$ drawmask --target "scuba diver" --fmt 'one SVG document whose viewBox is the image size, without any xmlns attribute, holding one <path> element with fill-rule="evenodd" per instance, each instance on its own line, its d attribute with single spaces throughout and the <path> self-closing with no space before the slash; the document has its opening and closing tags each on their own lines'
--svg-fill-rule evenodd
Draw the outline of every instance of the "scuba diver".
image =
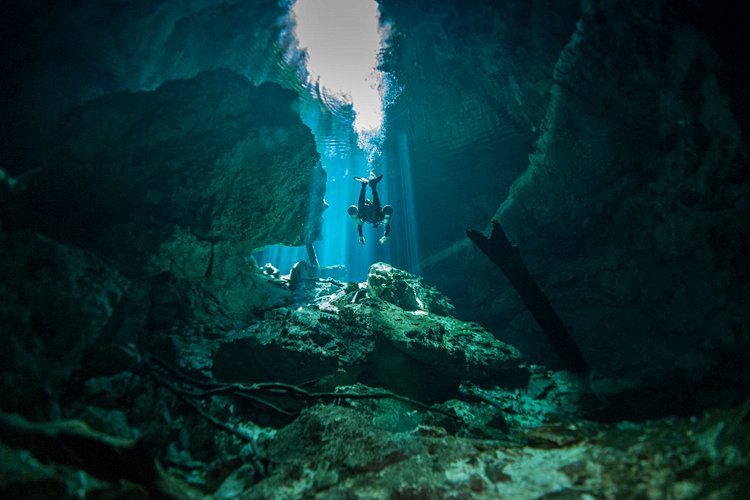
<svg viewBox="0 0 750 500">
<path fill-rule="evenodd" d="M 359 194 L 358 205 L 351 205 L 347 211 L 350 217 L 357 223 L 358 227 L 359 242 L 363 245 L 365 244 L 362 227 L 365 222 L 372 224 L 376 229 L 381 223 L 385 225 L 385 231 L 383 236 L 378 240 L 381 244 L 385 243 L 389 237 L 390 231 L 390 219 L 393 213 L 393 207 L 386 205 L 381 208 L 380 200 L 376 188 L 378 182 L 382 179 L 383 175 L 375 177 L 372 173 L 369 180 L 359 177 L 354 177 L 355 180 L 361 183 L 361 189 Z M 368 184 L 372 192 L 373 200 L 366 199 L 366 191 Z"/>
</svg>

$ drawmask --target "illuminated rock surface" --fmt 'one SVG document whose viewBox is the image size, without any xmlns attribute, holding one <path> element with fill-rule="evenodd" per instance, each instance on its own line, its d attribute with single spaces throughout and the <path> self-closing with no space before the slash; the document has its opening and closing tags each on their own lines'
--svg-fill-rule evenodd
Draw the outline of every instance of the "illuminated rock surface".
<svg viewBox="0 0 750 500">
<path fill-rule="evenodd" d="M 522 355 L 514 348 L 497 340 L 479 325 L 462 322 L 453 318 L 397 306 L 373 295 L 370 290 L 371 279 L 366 288 L 353 283 L 322 287 L 311 303 L 273 310 L 249 328 L 228 333 L 215 346 L 214 374 L 221 379 L 239 381 L 268 380 L 300 384 L 339 372 L 337 376 L 432 401 L 455 392 L 462 380 L 498 380 L 518 369 Z M 409 280 L 411 294 L 430 298 L 431 302 L 447 309 L 451 306 L 448 300 L 438 292 L 420 285 L 416 276 L 379 263 L 372 266 L 370 275 L 385 280 L 377 294 L 390 297 L 403 292 L 402 280 Z M 177 359 L 185 357 L 178 352 Z M 523 371 L 514 377 L 523 377 Z"/>
</svg>

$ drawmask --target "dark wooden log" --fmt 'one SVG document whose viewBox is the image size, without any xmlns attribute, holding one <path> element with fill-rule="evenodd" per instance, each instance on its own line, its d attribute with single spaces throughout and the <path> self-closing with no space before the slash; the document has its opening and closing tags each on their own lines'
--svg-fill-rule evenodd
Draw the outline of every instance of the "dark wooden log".
<svg viewBox="0 0 750 500">
<path fill-rule="evenodd" d="M 567 330 L 546 296 L 529 272 L 525 264 L 521 259 L 519 247 L 512 245 L 498 222 L 492 221 L 493 230 L 489 238 L 474 230 L 467 230 L 467 235 L 482 252 L 486 254 L 508 279 L 519 294 L 523 302 L 542 329 L 548 340 L 568 370 L 578 372 L 587 372 L 589 368 L 576 343 Z"/>
</svg>

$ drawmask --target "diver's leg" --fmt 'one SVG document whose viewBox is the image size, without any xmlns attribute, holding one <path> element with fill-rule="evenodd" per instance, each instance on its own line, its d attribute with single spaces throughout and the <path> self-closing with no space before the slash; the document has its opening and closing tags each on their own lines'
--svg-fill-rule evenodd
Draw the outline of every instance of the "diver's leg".
<svg viewBox="0 0 750 500">
<path fill-rule="evenodd" d="M 373 207 L 376 212 L 380 212 L 381 204 L 378 193 L 376 189 L 376 186 L 371 183 L 371 189 L 373 196 Z"/>
<path fill-rule="evenodd" d="M 381 205 L 378 193 L 377 192 L 377 185 L 383 177 L 383 174 L 376 177 L 372 176 L 369 181 L 369 184 L 373 194 L 373 206 L 376 212 L 380 212 Z"/>
<path fill-rule="evenodd" d="M 367 181 L 361 184 L 361 188 L 358 201 L 358 208 L 360 212 L 363 212 L 365 204 L 366 196 Z"/>
</svg>

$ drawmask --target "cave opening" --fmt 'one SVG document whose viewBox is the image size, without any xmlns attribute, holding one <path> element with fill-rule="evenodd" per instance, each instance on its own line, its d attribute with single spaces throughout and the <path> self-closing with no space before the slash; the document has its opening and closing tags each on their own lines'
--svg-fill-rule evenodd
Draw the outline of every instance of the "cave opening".
<svg viewBox="0 0 750 500">
<path fill-rule="evenodd" d="M 393 76 L 382 69 L 388 54 L 392 24 L 381 17 L 380 6 L 375 0 L 296 0 L 289 3 L 280 42 L 285 51 L 285 61 L 293 68 L 302 97 L 299 111 L 301 119 L 312 131 L 327 177 L 325 198 L 329 208 L 324 212 L 321 238 L 314 245 L 321 267 L 337 270 L 336 278 L 363 282 L 370 264 L 377 261 L 387 261 L 413 272 L 418 272 L 418 258 L 409 155 L 405 137 L 391 141 L 397 145 L 385 151 L 387 107 L 398 97 L 401 90 Z M 377 186 L 382 203 L 392 205 L 397 213 L 392 222 L 391 233 L 399 245 L 379 244 L 384 228 L 364 225 L 365 244 L 360 244 L 356 227 L 347 214 L 347 207 L 356 203 L 360 186 L 353 178 L 374 176 L 384 174 L 384 180 Z M 272 246 L 263 250 L 258 257 L 261 263 L 270 262 L 282 272 L 288 271 L 295 263 L 308 257 L 305 247 Z"/>
</svg>

